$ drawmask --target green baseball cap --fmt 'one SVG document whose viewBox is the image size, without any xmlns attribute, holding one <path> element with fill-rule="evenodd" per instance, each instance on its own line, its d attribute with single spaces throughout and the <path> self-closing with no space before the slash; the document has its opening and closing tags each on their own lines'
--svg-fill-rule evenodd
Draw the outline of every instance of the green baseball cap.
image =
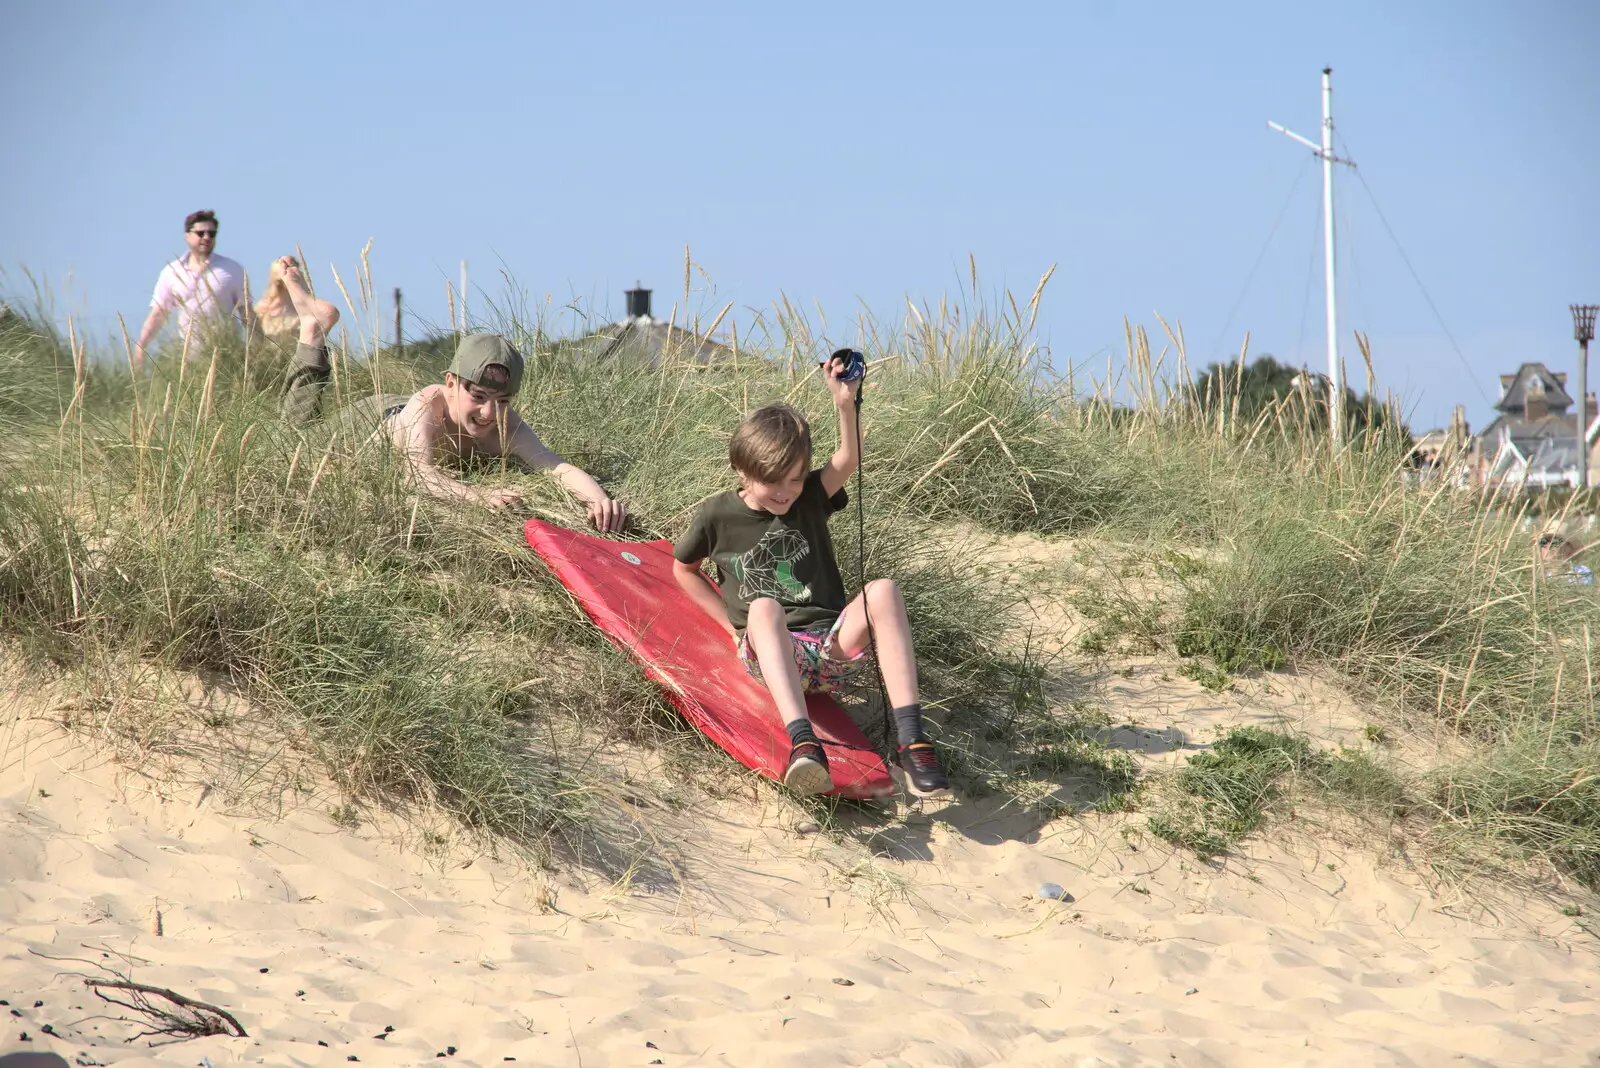
<svg viewBox="0 0 1600 1068">
<path fill-rule="evenodd" d="M 512 396 L 519 391 L 524 369 L 524 361 L 519 351 L 499 334 L 479 333 L 466 336 L 458 345 L 454 358 L 448 370 L 460 379 Z M 503 368 L 503 374 L 494 368 Z"/>
</svg>

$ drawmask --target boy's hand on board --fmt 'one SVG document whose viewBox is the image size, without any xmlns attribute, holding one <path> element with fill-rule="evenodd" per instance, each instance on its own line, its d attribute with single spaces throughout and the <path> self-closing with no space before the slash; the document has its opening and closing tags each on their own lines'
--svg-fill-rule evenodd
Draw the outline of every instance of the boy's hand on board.
<svg viewBox="0 0 1600 1068">
<path fill-rule="evenodd" d="M 626 507 L 618 500 L 608 497 L 603 500 L 586 502 L 588 516 L 591 523 L 600 531 L 606 533 L 621 533 L 627 519 Z"/>
</svg>

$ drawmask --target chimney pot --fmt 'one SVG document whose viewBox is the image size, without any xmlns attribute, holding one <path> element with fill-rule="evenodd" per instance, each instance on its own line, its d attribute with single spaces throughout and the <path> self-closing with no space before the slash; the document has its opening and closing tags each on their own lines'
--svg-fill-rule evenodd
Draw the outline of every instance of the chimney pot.
<svg viewBox="0 0 1600 1068">
<path fill-rule="evenodd" d="M 648 318 L 651 314 L 651 290 L 642 288 L 637 282 L 636 287 L 625 292 L 627 303 L 627 314 L 629 318 Z"/>
</svg>

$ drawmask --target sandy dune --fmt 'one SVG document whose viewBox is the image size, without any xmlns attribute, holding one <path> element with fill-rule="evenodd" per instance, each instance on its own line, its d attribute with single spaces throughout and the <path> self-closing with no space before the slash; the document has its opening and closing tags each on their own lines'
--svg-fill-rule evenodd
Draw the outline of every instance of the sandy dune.
<svg viewBox="0 0 1600 1068">
<path fill-rule="evenodd" d="M 1217 869 L 1151 846 L 1128 819 L 1064 819 L 1046 825 L 982 802 L 933 807 L 891 830 L 800 835 L 795 810 L 766 787 L 656 826 L 675 872 L 646 867 L 612 883 L 585 873 L 541 874 L 381 816 L 352 829 L 333 823 L 324 804 L 293 807 L 279 820 L 229 808 L 226 791 L 151 781 L 108 761 L 99 747 L 29 714 L 18 698 L 0 709 L 0 994 L 11 1003 L 0 1052 L 55 1050 L 75 1064 L 417 1064 L 443 1058 L 471 1064 L 600 1065 L 1579 1065 L 1600 1063 L 1600 969 L 1594 939 L 1548 904 L 1532 901 L 1497 907 L 1434 892 L 1360 848 L 1319 842 L 1255 847 Z M 104 967 L 229 1008 L 251 1037 L 198 1039 L 156 1048 L 122 1041 L 142 1028 L 106 1017 L 80 980 Z M 1153 759 L 1174 759 L 1200 720 L 1254 715 L 1244 703 L 1131 682 L 1119 701 L 1150 706 L 1139 718 Z M 1058 882 L 1076 899 L 1067 904 L 1034 898 L 1041 882 Z M 1174 729 L 1184 692 L 1210 711 Z"/>
</svg>

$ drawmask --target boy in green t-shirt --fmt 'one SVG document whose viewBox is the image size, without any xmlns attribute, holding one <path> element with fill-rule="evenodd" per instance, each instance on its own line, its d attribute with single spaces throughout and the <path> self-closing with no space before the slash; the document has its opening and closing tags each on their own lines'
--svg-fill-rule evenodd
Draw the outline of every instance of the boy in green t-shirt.
<svg viewBox="0 0 1600 1068">
<path fill-rule="evenodd" d="M 845 363 L 836 357 L 824 369 L 839 420 L 841 444 L 824 467 L 810 471 L 813 454 L 809 424 L 797 410 L 783 403 L 761 408 L 741 422 L 730 441 L 729 456 L 741 486 L 704 500 L 675 549 L 674 577 L 691 598 L 728 631 L 747 670 L 769 688 L 793 744 L 783 782 L 799 794 L 823 793 L 832 788 L 826 755 L 812 728 L 803 698 L 806 691 L 825 690 L 869 649 L 868 612 L 899 741 L 898 761 L 918 797 L 949 795 L 949 787 L 933 748 L 924 735 L 910 629 L 901 593 L 893 579 L 874 579 L 848 605 L 828 530 L 828 517 L 846 505 L 845 485 L 859 463 L 855 393 L 861 385 L 839 379 Z M 699 568 L 708 556 L 716 563 L 722 584 L 720 598 Z"/>
</svg>

